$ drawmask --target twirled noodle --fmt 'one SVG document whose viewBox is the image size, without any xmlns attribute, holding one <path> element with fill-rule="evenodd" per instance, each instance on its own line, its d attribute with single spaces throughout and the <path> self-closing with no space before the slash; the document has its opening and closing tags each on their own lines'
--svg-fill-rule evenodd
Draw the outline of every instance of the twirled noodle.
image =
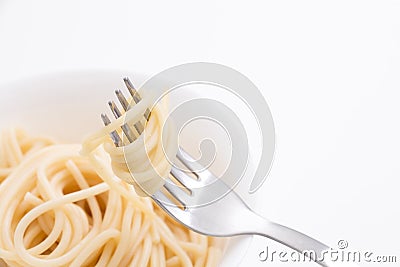
<svg viewBox="0 0 400 267">
<path fill-rule="evenodd" d="M 116 178 L 113 174 L 108 154 L 100 149 L 94 154 L 96 167 L 86 158 L 80 155 L 81 146 L 73 144 L 43 146 L 43 139 L 28 138 L 24 139 L 18 138 L 20 131 L 11 131 L 6 135 L 2 135 L 2 150 L 1 166 L 12 166 L 0 186 L 0 213 L 3 217 L 0 221 L 0 257 L 10 266 L 198 266 L 216 266 L 221 255 L 221 240 L 197 234 L 180 225 L 171 219 L 148 198 L 139 197 L 131 186 Z M 29 150 L 29 156 L 23 157 L 11 165 L 11 155 L 17 155 L 22 146 L 22 155 Z M 3 151 L 4 144 L 11 144 L 14 140 L 30 140 L 8 148 L 7 153 Z M 93 169 L 102 169 L 102 179 Z"/>
<path fill-rule="evenodd" d="M 165 114 L 167 114 L 166 105 L 159 103 L 153 108 L 148 122 L 142 117 L 146 109 L 151 107 L 150 97 L 143 99 L 115 121 L 88 138 L 83 143 L 83 155 L 89 155 L 94 165 L 99 167 L 96 171 L 102 176 L 103 171 L 100 165 L 95 163 L 96 159 L 93 155 L 99 147 L 103 146 L 111 158 L 113 170 L 116 176 L 134 186 L 138 195 L 143 196 L 151 195 L 161 188 L 164 183 L 164 179 L 168 177 L 171 167 L 170 159 L 174 158 L 178 149 L 177 140 L 177 135 L 170 121 L 166 119 Z M 121 147 L 115 147 L 108 134 L 113 131 L 118 132 L 120 136 L 124 136 L 121 132 L 121 126 L 125 123 L 134 129 L 133 125 L 138 122 L 145 125 L 144 131 L 133 143 L 128 143 Z"/>
</svg>

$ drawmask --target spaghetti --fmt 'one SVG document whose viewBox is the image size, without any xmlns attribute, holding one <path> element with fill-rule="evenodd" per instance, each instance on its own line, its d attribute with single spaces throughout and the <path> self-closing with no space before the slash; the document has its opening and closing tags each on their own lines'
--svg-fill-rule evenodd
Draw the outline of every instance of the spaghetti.
<svg viewBox="0 0 400 267">
<path fill-rule="evenodd" d="M 177 152 L 178 146 L 177 134 L 170 122 L 164 114 L 168 114 L 165 103 L 161 102 L 154 106 L 148 121 L 144 120 L 144 115 L 147 109 L 152 106 L 153 101 L 151 95 L 147 95 L 120 117 L 102 129 L 86 139 L 83 143 L 82 154 L 89 156 L 99 175 L 104 178 L 105 174 L 102 167 L 98 162 L 95 155 L 96 151 L 103 148 L 110 155 L 113 172 L 117 177 L 134 186 L 136 193 L 141 196 L 147 196 L 153 194 L 162 187 L 171 170 L 171 163 L 170 159 L 174 158 Z M 113 132 L 120 136 L 124 136 L 121 130 L 122 126 L 134 128 L 134 126 L 137 122 L 144 126 L 144 131 L 137 133 L 135 141 L 131 142 L 125 141 L 123 146 L 116 147 L 108 134 Z"/>
<path fill-rule="evenodd" d="M 3 217 L 0 221 L 0 256 L 9 266 L 216 266 L 222 253 L 222 241 L 195 233 L 182 226 L 169 217 L 148 198 L 139 197 L 131 186 L 115 177 L 108 153 L 98 148 L 90 160 L 80 154 L 81 146 L 76 144 L 53 144 L 49 139 L 29 137 L 18 130 L 11 130 L 1 135 L 0 160 L 0 169 L 2 180 L 0 187 L 0 213 Z M 101 176 L 94 170 L 101 170 Z"/>
<path fill-rule="evenodd" d="M 20 129 L 4 129 L 0 135 L 0 183 L 4 180 L 21 161 L 27 156 L 44 147 L 53 143 L 53 141 L 47 138 L 39 137 L 32 137 L 28 135 Z"/>
</svg>

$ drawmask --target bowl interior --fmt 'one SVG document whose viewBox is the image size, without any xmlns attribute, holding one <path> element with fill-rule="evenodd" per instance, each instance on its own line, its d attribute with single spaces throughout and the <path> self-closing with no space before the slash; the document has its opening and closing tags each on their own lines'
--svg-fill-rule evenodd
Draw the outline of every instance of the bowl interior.
<svg viewBox="0 0 400 267">
<path fill-rule="evenodd" d="M 136 85 L 140 85 L 147 77 L 138 73 L 122 71 L 110 71 L 86 70 L 49 74 L 28 78 L 8 84 L 0 85 L 0 128 L 19 127 L 26 129 L 29 133 L 52 136 L 60 142 L 71 142 L 78 143 L 82 141 L 85 136 L 102 127 L 99 114 L 108 110 L 107 101 L 115 98 L 113 92 L 116 88 L 124 91 L 122 77 L 129 76 Z M 237 266 L 244 256 L 251 241 L 251 237 L 236 237 L 230 239 L 221 266 Z M 247 194 L 240 194 L 252 206 L 252 198 Z"/>
</svg>

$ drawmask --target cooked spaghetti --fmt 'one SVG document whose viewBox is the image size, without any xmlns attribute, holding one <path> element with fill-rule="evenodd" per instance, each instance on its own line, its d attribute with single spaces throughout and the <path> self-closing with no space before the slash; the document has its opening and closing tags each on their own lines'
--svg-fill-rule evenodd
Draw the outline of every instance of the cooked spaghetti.
<svg viewBox="0 0 400 267">
<path fill-rule="evenodd" d="M 4 129 L 0 136 L 0 183 L 4 180 L 19 163 L 27 156 L 44 147 L 53 143 L 53 141 L 48 138 L 38 137 L 31 137 L 21 130 L 11 128 L 9 129 Z"/>
<path fill-rule="evenodd" d="M 216 266 L 221 255 L 221 240 L 197 234 L 175 222 L 153 203 L 151 199 L 139 197 L 132 186 L 115 177 L 108 154 L 103 150 L 97 150 L 93 156 L 97 160 L 91 161 L 80 154 L 81 146 L 76 144 L 53 144 L 49 139 L 28 137 L 21 131 L 11 130 L 1 135 L 0 160 L 1 183 L 0 188 L 0 213 L 3 217 L 0 221 L 0 256 L 9 266 Z M 101 178 L 94 170 L 101 170 Z"/>
<path fill-rule="evenodd" d="M 98 150 L 104 150 L 110 155 L 112 168 L 115 175 L 126 182 L 133 185 L 138 195 L 143 196 L 147 196 L 151 195 L 161 188 L 169 174 L 171 167 L 171 159 L 175 157 L 178 147 L 177 134 L 169 121 L 166 117 L 167 112 L 165 103 L 159 103 L 153 107 L 150 118 L 147 122 L 144 118 L 144 113 L 152 104 L 154 100 L 151 95 L 147 95 L 120 117 L 94 134 L 88 137 L 83 143 L 82 153 L 90 157 L 92 163 L 101 177 L 106 176 L 101 165 L 96 158 Z M 133 125 L 138 122 L 144 125 L 144 131 L 136 135 L 137 139 L 131 143 L 125 140 L 124 145 L 119 147 L 115 147 L 109 135 L 112 131 L 123 137 L 121 129 L 124 124 L 134 129 Z"/>
</svg>

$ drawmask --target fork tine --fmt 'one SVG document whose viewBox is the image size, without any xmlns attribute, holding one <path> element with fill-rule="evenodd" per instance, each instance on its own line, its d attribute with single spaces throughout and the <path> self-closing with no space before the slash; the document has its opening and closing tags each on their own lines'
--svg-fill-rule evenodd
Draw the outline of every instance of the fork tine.
<svg viewBox="0 0 400 267">
<path fill-rule="evenodd" d="M 127 100 L 123 94 L 120 90 L 116 90 L 115 93 L 125 112 L 126 111 L 129 109 L 129 104 Z M 134 127 L 139 135 L 143 132 L 144 128 L 142 123 L 139 121 L 134 124 Z"/>
<path fill-rule="evenodd" d="M 173 183 L 171 180 L 167 179 L 164 185 L 164 188 L 179 202 L 185 207 L 185 203 L 188 203 L 190 200 L 190 196 L 181 188 Z"/>
<path fill-rule="evenodd" d="M 152 195 L 152 198 L 158 205 L 160 207 L 166 211 L 168 213 L 179 220 L 178 216 L 179 217 L 184 218 L 181 216 L 185 216 L 185 211 L 180 208 L 174 203 L 160 190 L 157 191 L 157 192 Z"/>
<path fill-rule="evenodd" d="M 119 118 L 122 114 L 116 105 L 114 101 L 109 101 L 108 104 L 115 118 Z"/>
<path fill-rule="evenodd" d="M 121 127 L 125 135 L 128 139 L 129 142 L 131 143 L 136 140 L 136 137 L 133 133 L 130 127 L 125 123 Z M 119 118 L 122 114 L 118 108 L 115 104 L 114 101 L 109 101 L 108 104 L 115 118 Z"/>
<path fill-rule="evenodd" d="M 116 131 L 115 130 L 110 133 L 110 136 L 113 142 L 116 147 L 122 146 L 122 140 Z M 111 122 L 107 115 L 103 113 L 102 115 L 101 113 L 101 117 L 105 126 L 109 125 Z"/>
<path fill-rule="evenodd" d="M 160 190 L 159 190 L 152 195 L 156 198 L 157 198 L 157 200 L 161 201 L 168 205 L 175 206 L 175 204 Z"/>
<path fill-rule="evenodd" d="M 141 96 L 140 95 L 135 88 L 133 84 L 130 80 L 130 79 L 126 77 L 123 79 L 126 86 L 133 99 L 133 100 L 136 104 L 141 100 Z M 147 108 L 145 111 L 144 116 L 147 121 L 148 121 L 151 114 L 149 109 Z"/>
<path fill-rule="evenodd" d="M 126 77 L 123 79 L 126 86 L 133 99 L 134 102 L 137 103 L 141 100 L 140 96 L 132 83 L 129 78 Z"/>
<path fill-rule="evenodd" d="M 125 111 L 127 111 L 129 106 L 129 104 L 125 97 L 122 93 L 121 90 L 115 90 L 115 93 L 120 103 L 124 110 Z"/>
<path fill-rule="evenodd" d="M 214 182 L 214 181 L 220 179 L 214 175 L 209 169 L 204 167 L 203 165 L 198 162 L 191 156 L 181 147 L 179 147 L 176 157 L 198 178 L 197 182 L 199 183 L 201 180 L 201 184 L 206 183 L 204 184 L 209 184 Z M 198 184 L 196 188 L 200 188 Z M 187 182 L 188 180 L 191 181 L 188 179 L 184 180 Z M 196 182 L 193 178 L 192 181 Z M 184 175 L 183 178 L 185 178 Z"/>
<path fill-rule="evenodd" d="M 198 173 L 206 169 L 200 164 L 191 156 L 185 151 L 184 151 L 182 147 L 179 147 L 176 157 L 188 168 L 192 171 L 192 173 L 198 176 Z"/>
<path fill-rule="evenodd" d="M 151 114 L 149 109 L 147 108 L 145 111 L 144 116 L 147 121 L 149 120 Z"/>
<path fill-rule="evenodd" d="M 140 134 L 144 131 L 144 127 L 142 123 L 139 121 L 135 123 L 134 126 L 138 133 Z"/>
<path fill-rule="evenodd" d="M 138 103 L 142 99 L 132 83 L 126 76 L 123 80 L 127 88 L 133 99 L 131 105 Z M 132 130 L 130 126 L 125 122 L 121 127 L 125 136 L 127 137 L 129 143 L 136 141 L 137 136 Z M 130 105 L 128 101 L 120 90 L 115 90 L 115 93 L 122 107 L 125 112 L 129 109 Z M 118 133 L 115 130 L 110 133 L 113 142 L 116 147 L 119 147 L 123 145 L 122 139 Z M 119 110 L 114 101 L 109 101 L 108 104 L 115 118 L 118 118 L 122 116 L 122 112 Z M 144 131 L 143 122 L 139 121 L 134 124 L 134 127 L 139 135 Z M 105 126 L 111 123 L 111 122 L 107 115 L 101 113 L 101 117 Z M 148 120 L 150 116 L 150 110 L 146 108 L 144 115 L 144 119 Z"/>
<path fill-rule="evenodd" d="M 198 188 L 199 186 L 199 182 L 195 180 L 191 177 L 188 174 L 177 167 L 173 165 L 170 172 L 176 180 L 180 183 L 190 191 L 194 188 Z"/>
<path fill-rule="evenodd" d="M 127 111 L 129 108 L 129 104 L 125 97 L 120 90 L 116 90 L 115 93 L 124 110 Z M 139 135 L 144 131 L 144 127 L 142 123 L 139 121 L 134 124 L 134 127 Z"/>
</svg>

